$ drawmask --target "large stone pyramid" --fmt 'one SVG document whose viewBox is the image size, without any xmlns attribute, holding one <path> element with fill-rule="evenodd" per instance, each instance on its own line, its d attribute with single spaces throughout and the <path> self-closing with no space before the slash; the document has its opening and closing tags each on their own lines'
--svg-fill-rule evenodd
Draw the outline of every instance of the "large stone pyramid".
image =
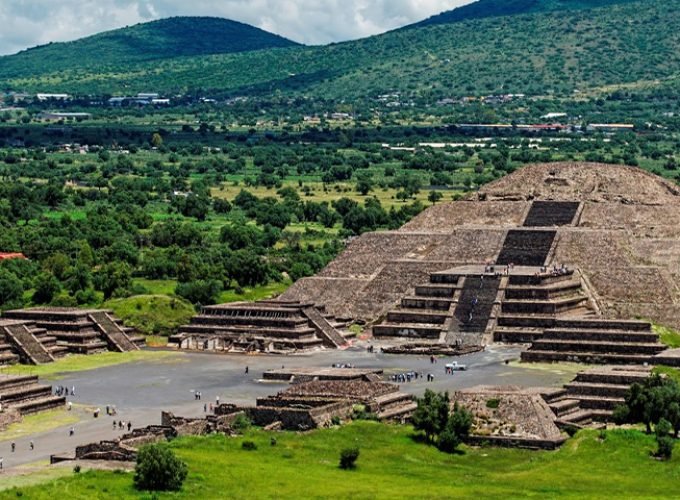
<svg viewBox="0 0 680 500">
<path fill-rule="evenodd" d="M 565 265 L 575 273 L 573 278 L 564 277 L 569 283 L 578 280 L 586 300 L 572 306 L 596 312 L 599 317 L 618 319 L 642 318 L 680 329 L 680 190 L 672 183 L 638 168 L 610 165 L 579 163 L 558 163 L 527 166 L 491 184 L 464 200 L 433 206 L 397 231 L 367 233 L 351 242 L 343 253 L 316 276 L 298 281 L 280 299 L 322 303 L 330 313 L 338 317 L 360 319 L 375 323 L 390 322 L 389 313 L 395 321 L 407 321 L 394 308 L 414 308 L 428 295 L 427 307 L 437 309 L 436 295 L 442 295 L 441 286 L 462 276 L 475 274 L 478 281 L 481 271 L 469 271 L 489 264 L 526 266 L 526 274 L 539 272 L 536 267 L 548 270 Z M 548 278 L 539 291 L 555 302 L 564 291 L 552 298 Z M 518 276 L 514 293 L 520 300 L 523 284 Z"/>
</svg>

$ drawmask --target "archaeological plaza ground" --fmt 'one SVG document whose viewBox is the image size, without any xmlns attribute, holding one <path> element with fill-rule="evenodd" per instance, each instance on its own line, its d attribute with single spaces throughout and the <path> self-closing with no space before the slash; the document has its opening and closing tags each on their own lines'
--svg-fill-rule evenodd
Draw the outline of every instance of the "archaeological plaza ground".
<svg viewBox="0 0 680 500">
<path fill-rule="evenodd" d="M 567 445 L 572 430 L 607 427 L 631 385 L 648 377 L 655 366 L 680 366 L 680 354 L 660 338 L 659 327 L 680 330 L 680 191 L 671 183 L 637 168 L 610 165 L 557 163 L 527 166 L 456 202 L 435 204 L 398 230 L 369 233 L 349 241 L 343 253 L 316 276 L 299 280 L 276 299 L 206 306 L 171 338 L 167 348 L 153 349 L 109 311 L 50 308 L 7 311 L 0 320 L 0 457 L 4 458 L 1 476 L 16 477 L 66 464 L 130 465 L 142 444 L 188 436 L 227 433 L 241 415 L 274 435 L 328 428 L 350 421 L 359 405 L 378 420 L 397 426 L 407 423 L 425 389 L 445 391 L 474 414 L 473 431 L 466 445 L 553 451 Z M 87 365 L 88 359 L 105 359 L 107 363 Z"/>
</svg>

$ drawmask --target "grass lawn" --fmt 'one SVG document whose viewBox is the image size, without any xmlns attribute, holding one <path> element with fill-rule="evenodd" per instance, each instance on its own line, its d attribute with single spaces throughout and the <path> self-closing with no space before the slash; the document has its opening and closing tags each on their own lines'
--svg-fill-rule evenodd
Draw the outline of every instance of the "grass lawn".
<svg viewBox="0 0 680 500">
<path fill-rule="evenodd" d="M 660 342 L 667 346 L 671 348 L 680 348 L 680 333 L 670 328 L 664 326 L 653 324 L 653 330 L 660 336 Z"/>
<path fill-rule="evenodd" d="M 680 473 L 680 457 L 667 462 L 659 462 L 649 457 L 654 447 L 654 438 L 635 430 L 609 430 L 602 441 L 597 431 L 583 431 L 556 452 L 488 448 L 464 449 L 460 454 L 448 455 L 413 440 L 411 427 L 386 425 L 373 422 L 356 422 L 344 427 L 305 433 L 276 433 L 277 446 L 270 446 L 270 433 L 257 430 L 249 432 L 245 437 L 233 438 L 217 435 L 201 438 L 180 438 L 170 445 L 189 466 L 189 477 L 180 493 L 160 494 L 156 498 L 216 499 L 221 498 L 515 498 L 537 497 L 606 498 L 659 497 L 677 495 Z M 89 471 L 36 486 L 4 491 L 0 498 L 24 497 L 33 499 L 150 498 L 148 494 L 139 494 L 132 488 L 132 473 Z M 337 468 L 340 449 L 355 445 L 361 449 L 356 470 L 344 471 Z M 253 440 L 259 449 L 247 452 L 241 446 L 244 439 Z"/>
<path fill-rule="evenodd" d="M 85 413 L 75 405 L 72 411 L 67 411 L 66 408 L 60 408 L 26 416 L 19 422 L 12 424 L 5 430 L 0 433 L 0 440 L 7 441 L 16 439 L 22 437 L 49 431 L 56 428 L 77 423 Z"/>
<path fill-rule="evenodd" d="M 186 324 L 195 313 L 194 306 L 182 298 L 163 295 L 139 295 L 134 297 L 110 300 L 104 303 L 103 307 L 112 309 L 117 316 L 123 320 L 126 325 L 133 327 L 143 334 L 148 335 L 169 335 L 176 332 L 179 326 Z"/>
<path fill-rule="evenodd" d="M 664 374 L 670 378 L 675 380 L 676 382 L 680 383 L 680 369 L 672 367 L 660 365 L 654 367 L 653 372 L 660 374 Z"/>
<path fill-rule="evenodd" d="M 222 292 L 219 297 L 219 302 L 222 303 L 246 301 L 253 301 L 267 299 L 277 296 L 286 291 L 287 288 L 291 285 L 291 281 L 286 281 L 282 282 L 274 282 L 264 285 L 252 288 L 247 287 L 243 289 L 244 293 L 239 294 L 234 290 L 230 290 Z"/>
<path fill-rule="evenodd" d="M 177 280 L 152 280 L 140 278 L 133 279 L 133 284 L 137 284 L 142 286 L 148 290 L 150 295 L 166 295 L 171 296 L 175 294 L 175 289 L 177 285 Z"/>
<path fill-rule="evenodd" d="M 41 377 L 47 377 L 53 380 L 58 379 L 59 375 L 76 372 L 91 370 L 99 368 L 132 362 L 162 360 L 177 357 L 177 353 L 166 351 L 153 351 L 144 350 L 122 353 L 108 352 L 90 355 L 70 355 L 54 362 L 42 365 L 18 365 L 4 366 L 0 368 L 0 374 L 13 375 L 37 375 Z"/>
</svg>

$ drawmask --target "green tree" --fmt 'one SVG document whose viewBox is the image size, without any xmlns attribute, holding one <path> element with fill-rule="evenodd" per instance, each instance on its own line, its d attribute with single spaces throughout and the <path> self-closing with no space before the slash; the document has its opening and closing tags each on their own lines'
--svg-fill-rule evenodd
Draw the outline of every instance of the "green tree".
<svg viewBox="0 0 680 500">
<path fill-rule="evenodd" d="M 135 469 L 134 480 L 135 488 L 139 490 L 158 491 L 179 491 L 188 474 L 188 470 L 186 464 L 176 457 L 172 450 L 165 445 L 157 444 L 151 444 L 153 445 L 143 446 L 138 452 Z"/>
<path fill-rule="evenodd" d="M 435 191 L 430 191 L 428 194 L 428 201 L 430 201 L 433 205 L 437 202 L 441 200 L 443 196 L 441 192 Z"/>
<path fill-rule="evenodd" d="M 158 148 L 162 146 L 163 144 L 163 140 L 162 136 L 158 133 L 154 133 L 151 138 L 151 142 L 152 146 Z"/>
<path fill-rule="evenodd" d="M 104 292 L 106 300 L 116 294 L 123 294 L 130 288 L 132 276 L 131 269 L 127 263 L 119 262 L 112 262 L 102 267 L 97 276 L 99 289 Z"/>
<path fill-rule="evenodd" d="M 439 437 L 438 448 L 442 451 L 449 453 L 453 453 L 469 434 L 473 421 L 472 414 L 463 407 L 455 403 L 453 412 L 450 415 L 444 428 Z"/>
<path fill-rule="evenodd" d="M 23 304 L 23 285 L 20 279 L 15 274 L 0 267 L 0 308 L 5 309 L 10 309 L 16 307 L 21 307 Z"/>
<path fill-rule="evenodd" d="M 433 442 L 433 440 L 445 427 L 448 420 L 449 412 L 449 398 L 448 393 L 437 393 L 427 388 L 423 397 L 417 399 L 417 407 L 412 417 L 412 422 L 415 429 L 424 432 L 428 442 Z"/>
<path fill-rule="evenodd" d="M 35 304 L 48 304 L 53 300 L 54 296 L 58 294 L 60 290 L 60 282 L 50 273 L 40 273 L 35 280 L 35 290 L 32 299 Z"/>
<path fill-rule="evenodd" d="M 662 418 L 655 426 L 655 432 L 657 444 L 657 456 L 666 460 L 671 458 L 674 445 L 674 441 L 670 434 L 672 427 L 669 421 Z"/>
</svg>

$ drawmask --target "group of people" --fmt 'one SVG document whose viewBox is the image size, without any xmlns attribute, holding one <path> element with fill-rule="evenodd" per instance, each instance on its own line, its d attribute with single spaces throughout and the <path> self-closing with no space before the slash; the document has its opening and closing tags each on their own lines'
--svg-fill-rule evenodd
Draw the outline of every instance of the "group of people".
<svg viewBox="0 0 680 500">
<path fill-rule="evenodd" d="M 337 368 L 352 369 L 356 366 L 348 363 L 334 363 L 333 365 L 332 363 L 332 368 Z"/>
<path fill-rule="evenodd" d="M 58 396 L 75 396 L 76 391 L 75 390 L 75 386 L 72 386 L 70 393 L 68 387 L 62 386 L 56 386 L 55 389 L 55 395 Z"/>
<path fill-rule="evenodd" d="M 401 373 L 397 374 L 393 374 L 391 378 L 393 382 L 397 382 L 404 383 L 414 381 L 419 378 L 423 379 L 423 374 L 415 371 L 411 371 L 409 372 Z"/>
<path fill-rule="evenodd" d="M 120 429 L 118 430 L 123 430 L 127 428 L 127 430 L 129 433 L 132 429 L 132 424 L 129 420 L 127 423 L 121 420 L 121 421 L 116 422 L 116 420 L 113 420 L 112 424 L 113 428 L 113 430 Z"/>
</svg>

